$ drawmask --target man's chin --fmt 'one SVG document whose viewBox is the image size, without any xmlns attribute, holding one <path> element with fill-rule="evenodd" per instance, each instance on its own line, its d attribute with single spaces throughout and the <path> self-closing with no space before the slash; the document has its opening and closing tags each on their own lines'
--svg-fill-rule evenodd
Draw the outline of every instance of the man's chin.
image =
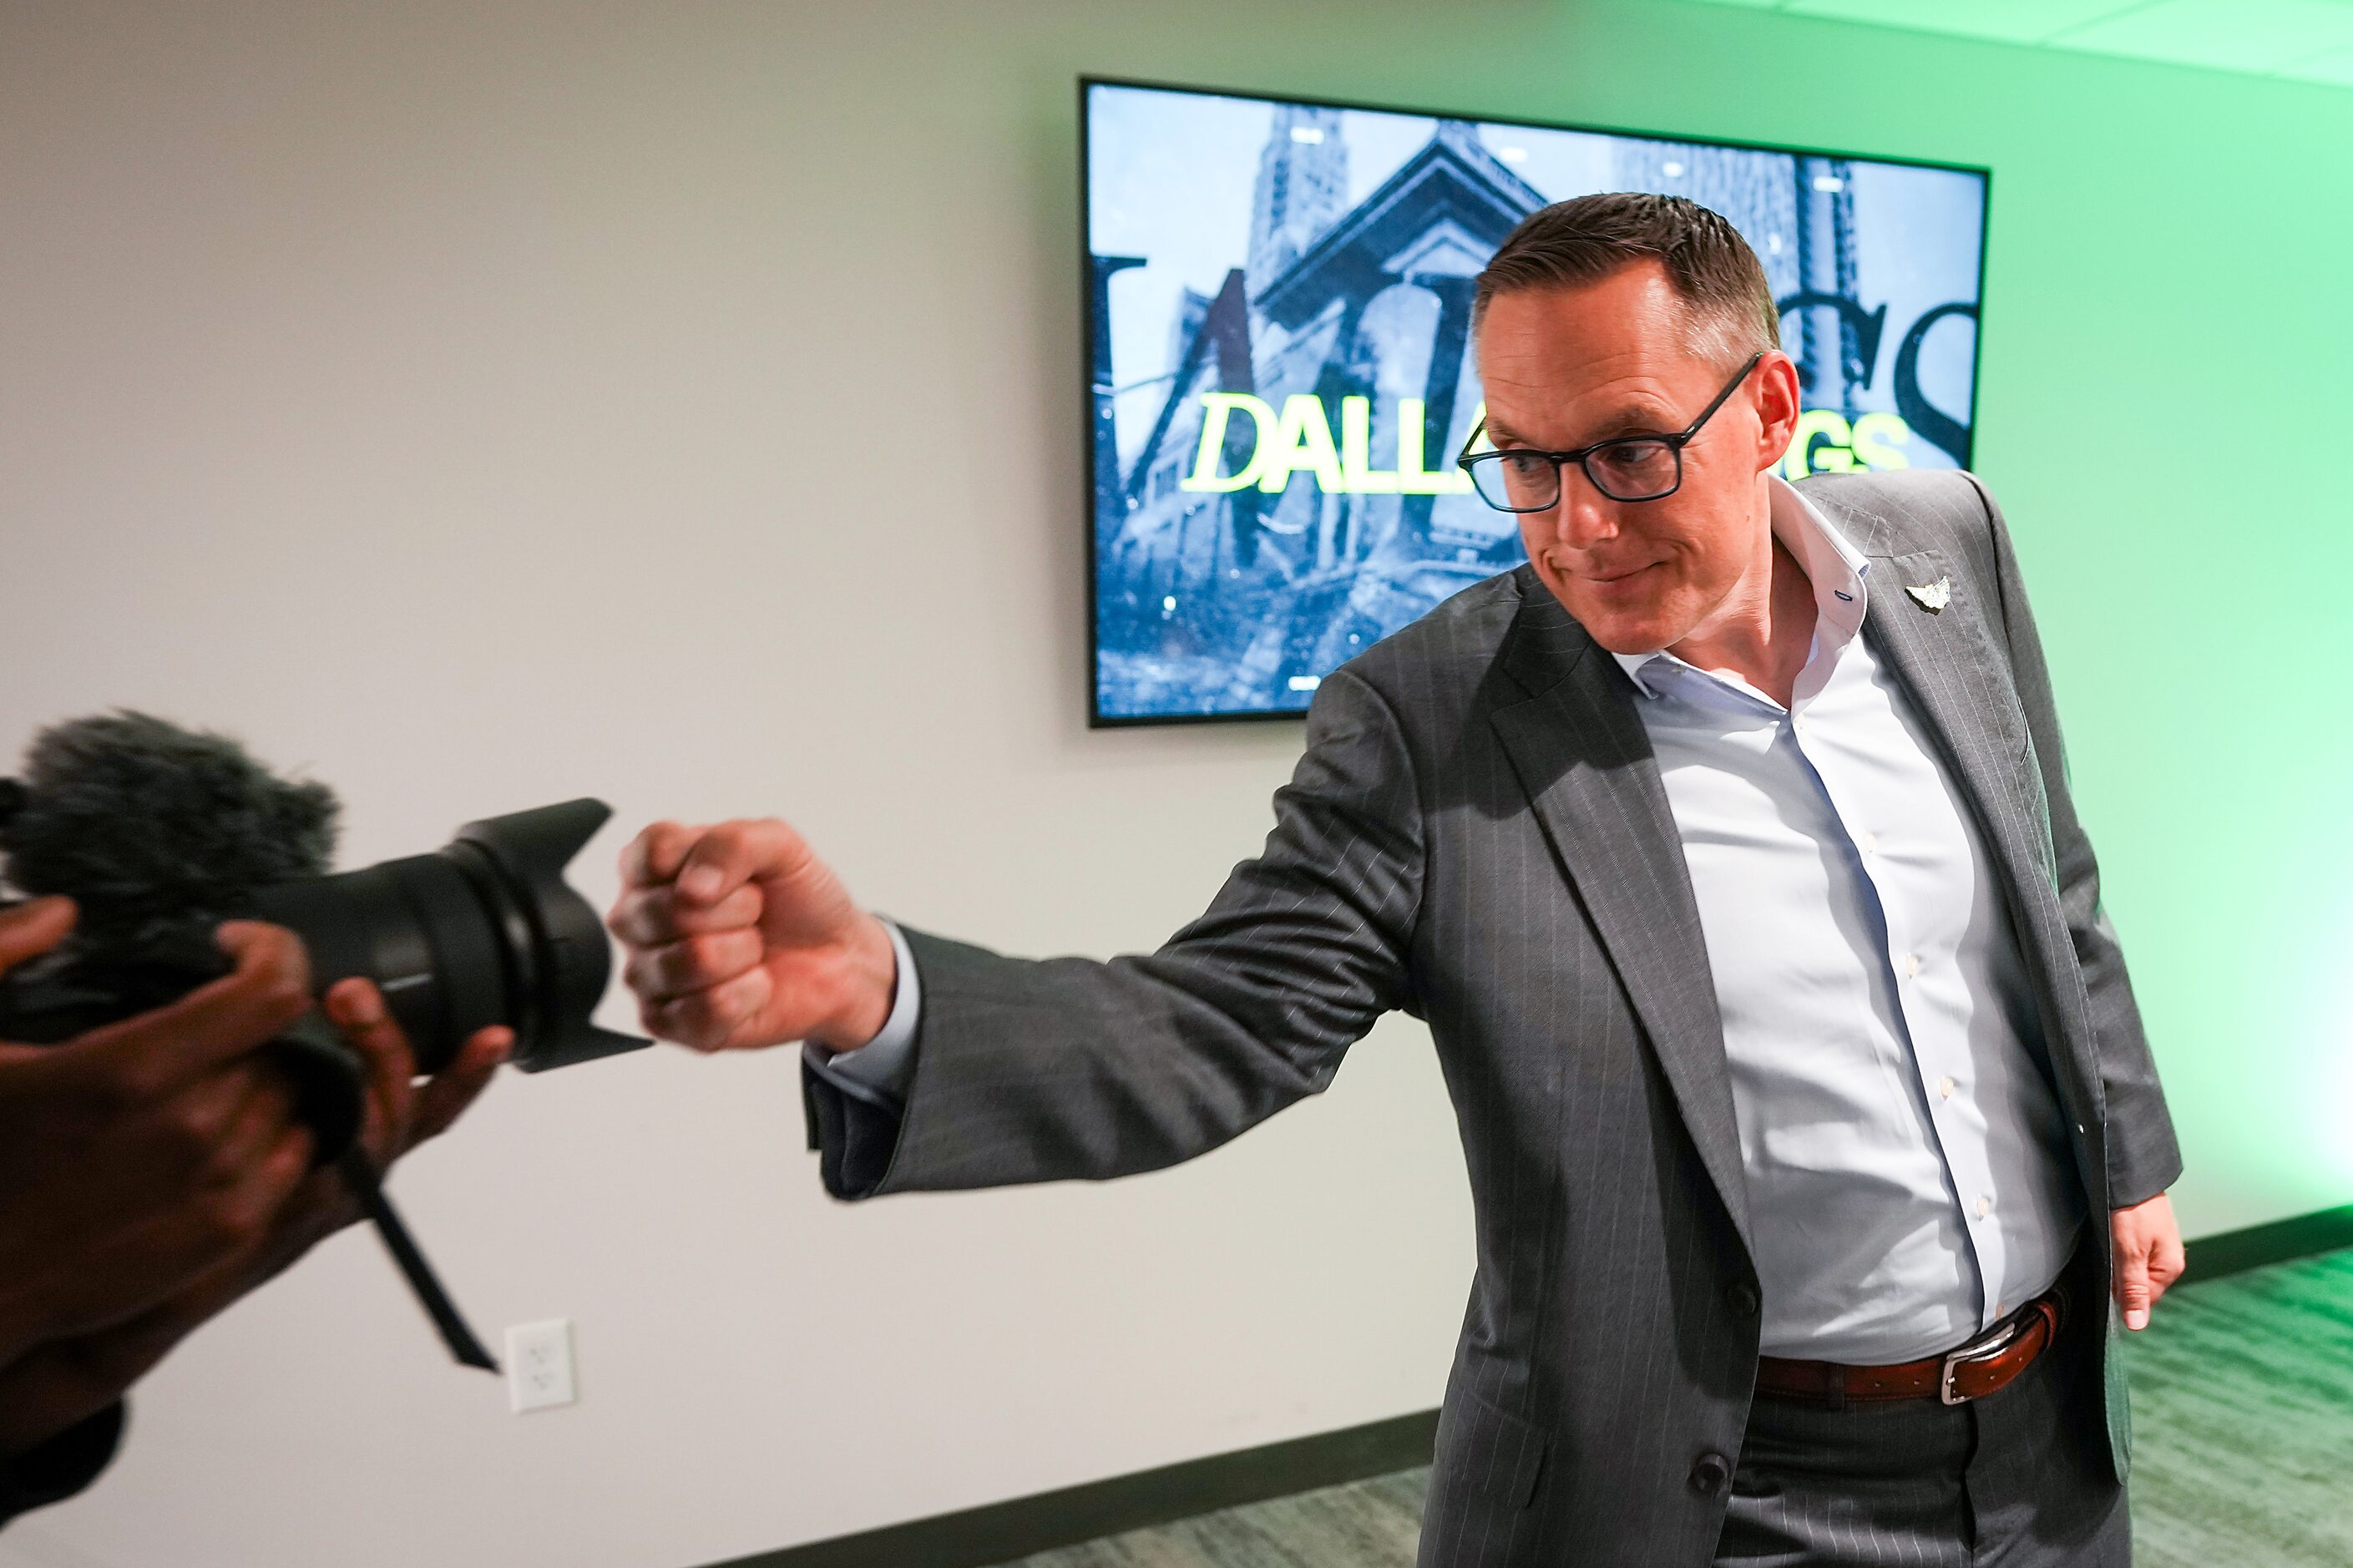
<svg viewBox="0 0 2353 1568">
<path fill-rule="evenodd" d="M 1628 626 L 1620 624 L 1596 626 L 1580 618 L 1581 623 L 1598 645 L 1609 653 L 1632 656 L 1651 654 L 1663 650 L 1678 639 L 1653 625 Z"/>
<path fill-rule="evenodd" d="M 1556 596 L 1597 644 L 1611 653 L 1631 655 L 1653 653 L 1672 645 L 1683 634 L 1673 628 L 1664 606 L 1654 605 L 1611 605 L 1594 602 L 1595 595 L 1563 590 L 1557 581 L 1546 577 Z"/>
</svg>

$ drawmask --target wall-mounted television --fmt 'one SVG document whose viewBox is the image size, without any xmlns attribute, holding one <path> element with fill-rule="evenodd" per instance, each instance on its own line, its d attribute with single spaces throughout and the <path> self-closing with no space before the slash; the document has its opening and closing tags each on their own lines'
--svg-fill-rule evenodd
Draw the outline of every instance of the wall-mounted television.
<svg viewBox="0 0 2353 1568">
<path fill-rule="evenodd" d="M 1805 389 L 1806 413 L 1784 471 L 1968 465 L 1971 443 L 1989 174 L 1982 169 L 1779 146 L 1694 140 L 1091 79 L 1081 81 L 1089 437 L 1092 459 L 1092 719 L 1097 725 L 1299 714 L 1330 670 L 1459 590 L 1523 560 L 1514 520 L 1482 504 L 1454 464 L 1482 403 L 1466 330 L 1474 276 L 1520 218 L 1552 201 L 1612 189 L 1681 193 L 1730 217 L 1762 258 Z"/>
</svg>

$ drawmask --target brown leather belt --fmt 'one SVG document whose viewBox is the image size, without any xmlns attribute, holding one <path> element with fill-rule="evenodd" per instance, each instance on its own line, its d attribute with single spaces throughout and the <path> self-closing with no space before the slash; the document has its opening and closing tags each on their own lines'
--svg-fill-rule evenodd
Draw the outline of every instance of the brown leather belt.
<svg viewBox="0 0 2353 1568">
<path fill-rule="evenodd" d="M 1762 1396 L 1819 1404 L 1837 1410 L 1848 1403 L 1934 1398 L 1951 1406 L 1991 1394 L 2008 1385 L 2055 1341 L 2067 1311 L 2063 1286 L 2056 1288 L 1961 1346 L 1943 1355 L 1887 1366 L 1852 1366 L 1831 1363 L 1766 1357 L 1760 1359 L 1756 1392 Z"/>
</svg>

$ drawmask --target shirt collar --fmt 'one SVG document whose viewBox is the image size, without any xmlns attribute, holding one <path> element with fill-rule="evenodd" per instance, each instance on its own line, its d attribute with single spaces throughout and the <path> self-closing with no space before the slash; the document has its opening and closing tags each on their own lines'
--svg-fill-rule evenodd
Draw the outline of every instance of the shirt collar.
<svg viewBox="0 0 2353 1568">
<path fill-rule="evenodd" d="M 1860 629 L 1869 605 L 1864 577 L 1870 562 L 1830 523 L 1793 485 L 1776 475 L 1767 477 L 1771 530 L 1804 569 L 1813 587 L 1819 612 L 1816 635 L 1817 652 L 1841 649 Z M 1659 695 L 1643 673 L 1655 660 L 1679 666 L 1684 662 L 1664 649 L 1635 654 L 1610 654 L 1646 698 Z"/>
</svg>

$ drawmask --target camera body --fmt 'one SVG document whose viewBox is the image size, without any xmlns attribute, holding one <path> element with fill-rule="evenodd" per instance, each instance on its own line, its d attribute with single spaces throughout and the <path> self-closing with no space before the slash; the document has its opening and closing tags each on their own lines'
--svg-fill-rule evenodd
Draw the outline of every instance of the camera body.
<svg viewBox="0 0 2353 1568">
<path fill-rule="evenodd" d="M 189 731 L 142 713 L 114 713 L 74 721 L 44 730 L 28 751 L 22 781 L 0 780 L 0 837 L 9 880 L 22 893 L 73 896 L 81 912 L 75 934 L 61 950 L 0 979 L 0 1039 L 52 1044 L 172 1001 L 227 970 L 212 930 L 224 918 L 263 920 L 288 927 L 305 943 L 317 992 L 353 975 L 373 981 L 406 1033 L 420 1072 L 438 1072 L 476 1030 L 498 1025 L 513 1030 L 512 1064 L 531 1072 L 636 1049 L 648 1041 L 597 1028 L 588 1020 L 609 978 L 609 947 L 596 911 L 565 880 L 565 867 L 612 815 L 604 802 L 582 799 L 469 823 L 441 849 L 341 874 L 328 872 L 337 804 L 323 785 L 279 779 L 227 737 Z M 269 1047 L 297 1083 L 301 1109 L 327 1160 L 348 1147 L 357 1129 L 363 1093 L 357 1064 L 328 1022 L 313 1009 Z"/>
</svg>

